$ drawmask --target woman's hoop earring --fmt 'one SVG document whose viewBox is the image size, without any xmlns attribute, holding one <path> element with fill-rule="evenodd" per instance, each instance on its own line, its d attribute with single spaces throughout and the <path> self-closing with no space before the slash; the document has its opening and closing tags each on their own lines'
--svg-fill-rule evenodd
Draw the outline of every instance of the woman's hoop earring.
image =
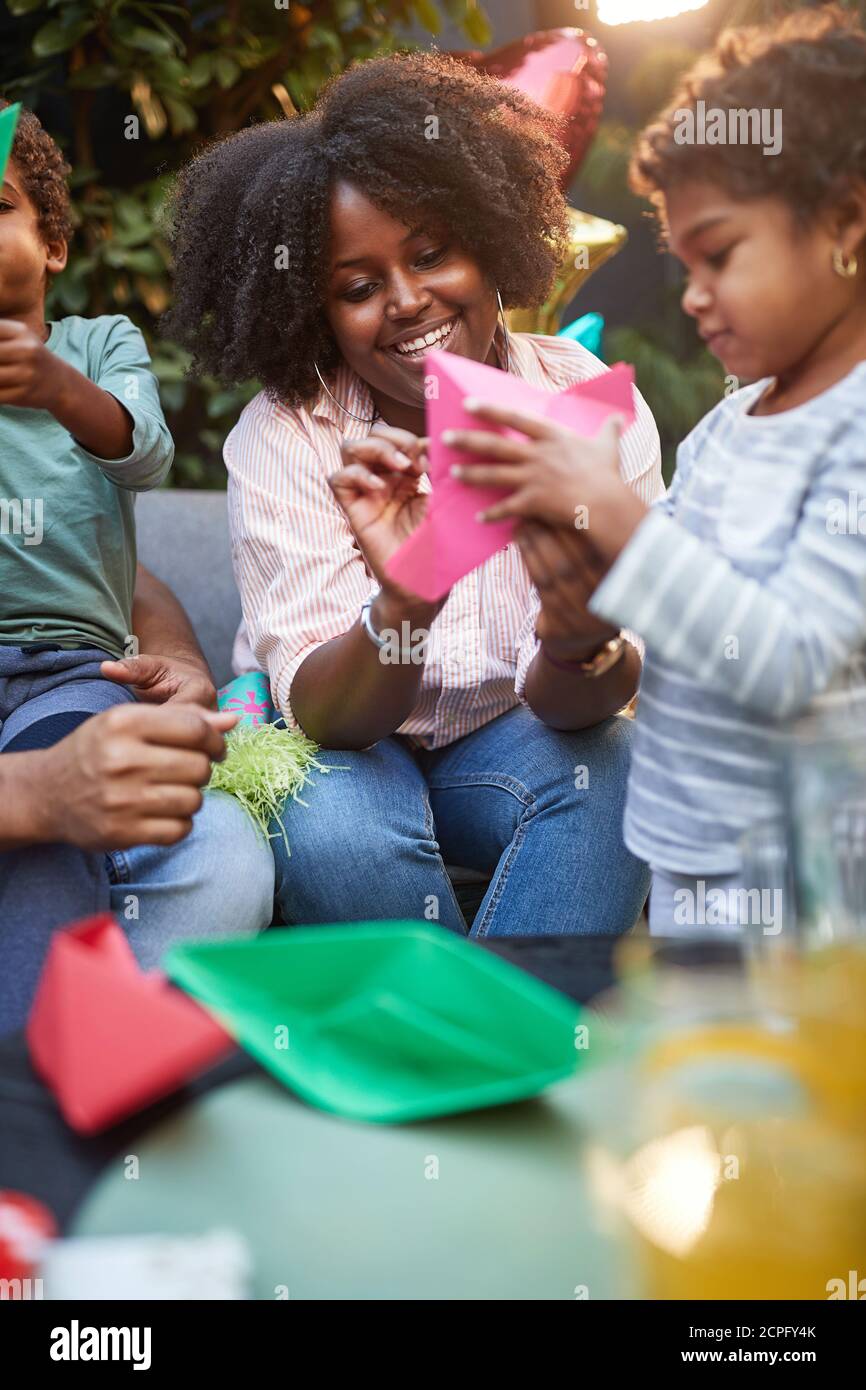
<svg viewBox="0 0 866 1390">
<path fill-rule="evenodd" d="M 321 385 L 332 402 L 349 417 L 357 421 L 364 423 L 372 424 L 378 417 L 378 410 L 370 417 L 361 416 L 351 411 L 340 403 L 328 387 L 319 369 L 317 362 L 313 361 L 314 369 Z"/>
<path fill-rule="evenodd" d="M 504 370 L 510 372 L 511 355 L 510 340 L 502 300 L 498 288 L 496 288 L 496 296 L 498 307 L 498 313 L 503 332 L 506 359 Z"/>
<path fill-rule="evenodd" d="M 853 279 L 858 273 L 859 264 L 857 255 L 853 252 L 847 255 L 838 247 L 833 250 L 832 262 L 834 271 L 842 278 Z"/>
</svg>

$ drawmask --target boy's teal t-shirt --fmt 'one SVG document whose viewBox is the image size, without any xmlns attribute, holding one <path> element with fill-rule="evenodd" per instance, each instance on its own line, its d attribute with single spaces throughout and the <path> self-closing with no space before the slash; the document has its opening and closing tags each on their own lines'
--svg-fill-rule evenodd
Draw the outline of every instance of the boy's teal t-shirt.
<svg viewBox="0 0 866 1390">
<path fill-rule="evenodd" d="M 102 460 L 87 452 L 49 412 L 0 404 L 0 643 L 13 646 L 43 641 L 61 646 L 87 645 L 121 657 L 132 634 L 131 618 L 136 566 L 134 494 L 157 487 L 167 476 L 173 457 L 173 444 L 161 410 L 157 385 L 143 336 L 127 317 L 119 315 L 89 319 L 73 316 L 49 324 L 48 348 L 118 399 L 133 419 L 133 452 L 123 460 Z"/>
</svg>

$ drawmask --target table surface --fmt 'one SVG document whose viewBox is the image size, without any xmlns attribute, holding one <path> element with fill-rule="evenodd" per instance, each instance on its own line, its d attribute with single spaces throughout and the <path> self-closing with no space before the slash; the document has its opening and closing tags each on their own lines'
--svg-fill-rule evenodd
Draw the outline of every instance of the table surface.
<svg viewBox="0 0 866 1390">
<path fill-rule="evenodd" d="M 0 1042 L 0 1186 L 28 1192 L 51 1208 L 63 1233 L 80 1236 L 189 1235 L 230 1229 L 244 1237 L 252 1258 L 250 1294 L 255 1298 L 396 1299 L 631 1299 L 643 1296 L 635 1250 L 600 1193 L 611 1181 L 610 1159 L 602 1144 L 605 1123 L 630 1111 L 621 1067 L 590 1067 L 521 1103 L 401 1125 L 362 1124 L 318 1110 L 286 1090 L 241 1049 L 178 1093 L 99 1136 L 84 1139 L 65 1126 L 53 1097 L 32 1072 L 22 1034 Z M 584 1004 L 615 984 L 614 955 L 622 937 L 502 938 L 480 944 Z M 742 957 L 739 946 L 644 939 L 633 942 L 637 959 L 648 951 L 668 963 L 714 966 Z"/>
<path fill-rule="evenodd" d="M 156 1126 L 181 1114 L 192 1102 L 245 1078 L 257 1078 L 261 1087 L 265 1075 L 257 1063 L 241 1050 L 210 1070 L 182 1090 L 101 1135 L 85 1138 L 74 1133 L 62 1119 L 53 1096 L 32 1070 L 22 1032 L 0 1040 L 0 1187 L 28 1192 L 48 1205 L 62 1230 L 67 1228 L 77 1208 L 108 1164 L 135 1150 Z M 586 1002 L 613 983 L 613 948 L 620 938 L 599 936 L 495 939 L 482 945 L 518 965 L 580 1002 Z M 285 1101 L 285 1091 L 280 1087 L 275 1094 Z"/>
</svg>

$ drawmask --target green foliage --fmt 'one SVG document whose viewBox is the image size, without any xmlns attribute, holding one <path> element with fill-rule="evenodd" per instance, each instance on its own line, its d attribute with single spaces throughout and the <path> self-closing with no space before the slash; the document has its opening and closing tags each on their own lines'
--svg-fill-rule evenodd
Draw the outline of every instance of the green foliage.
<svg viewBox="0 0 866 1390">
<path fill-rule="evenodd" d="M 661 330 L 655 327 L 643 328 L 622 327 L 610 330 L 605 341 L 609 361 L 627 361 L 635 366 L 637 385 L 653 412 L 662 442 L 664 479 L 669 482 L 675 470 L 676 448 L 702 417 L 718 403 L 724 392 L 724 372 L 718 361 L 705 349 L 677 355 Z"/>
<path fill-rule="evenodd" d="M 221 445 L 242 407 L 256 391 L 255 383 L 228 392 L 213 380 L 187 381 L 184 351 L 158 334 L 158 321 L 171 297 L 170 256 L 161 228 L 161 215 L 172 174 L 206 141 L 234 132 L 247 124 L 308 109 L 322 84 L 353 61 L 406 46 L 407 27 L 417 21 L 432 34 L 439 33 L 443 13 L 460 25 L 473 47 L 490 42 L 490 26 L 477 0 L 186 0 L 183 4 L 131 0 L 0 0 L 0 94 L 35 108 L 71 163 L 76 230 L 67 270 L 52 284 L 48 315 L 126 313 L 143 330 L 152 352 L 168 420 L 178 447 L 173 482 L 188 486 L 223 486 Z"/>
</svg>

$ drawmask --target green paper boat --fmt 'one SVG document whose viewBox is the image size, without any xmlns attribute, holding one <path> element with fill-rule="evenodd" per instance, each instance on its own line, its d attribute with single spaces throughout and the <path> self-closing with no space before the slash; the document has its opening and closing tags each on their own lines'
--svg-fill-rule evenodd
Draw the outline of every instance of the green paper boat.
<svg viewBox="0 0 866 1390">
<path fill-rule="evenodd" d="M 5 172 L 12 146 L 20 108 L 20 102 L 0 110 L 0 185 L 5 177 Z"/>
<path fill-rule="evenodd" d="M 513 965 L 442 928 L 409 920 L 284 929 L 248 940 L 181 946 L 168 953 L 166 968 L 172 979 L 210 1010 L 251 1054 L 281 1081 L 317 1107 L 354 1119 L 384 1123 L 416 1120 L 524 1099 L 574 1072 L 582 1055 L 575 1047 L 575 1029 L 581 1017 L 578 1005 Z"/>
</svg>

